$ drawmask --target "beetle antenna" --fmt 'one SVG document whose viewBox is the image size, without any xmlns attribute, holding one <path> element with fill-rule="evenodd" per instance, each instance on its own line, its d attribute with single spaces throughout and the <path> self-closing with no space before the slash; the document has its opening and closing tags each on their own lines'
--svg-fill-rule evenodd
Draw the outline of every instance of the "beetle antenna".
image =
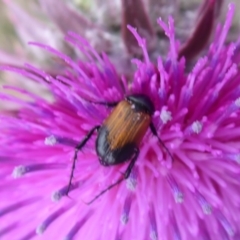
<svg viewBox="0 0 240 240">
<path fill-rule="evenodd" d="M 97 131 L 100 127 L 101 126 L 96 126 L 92 128 L 80 143 L 75 147 L 75 151 L 73 159 L 72 167 L 71 168 L 71 172 L 68 185 L 66 192 L 65 196 L 66 195 L 67 197 L 70 190 L 72 183 L 72 181 L 74 173 L 77 157 L 78 153 L 81 149 L 86 144 L 93 134 L 96 129 Z"/>
<path fill-rule="evenodd" d="M 124 180 L 128 178 L 129 178 L 130 175 L 135 163 L 137 159 L 139 154 L 139 150 L 138 148 L 134 148 L 134 155 L 132 159 L 125 172 L 123 173 L 123 177 L 122 177 L 119 179 L 114 183 L 110 185 L 105 189 L 103 190 L 90 201 L 85 204 L 89 205 L 99 198 L 102 195 L 106 192 L 122 182 Z"/>
<path fill-rule="evenodd" d="M 110 108 L 111 107 L 116 107 L 119 102 L 94 102 L 90 101 L 90 103 L 94 104 L 103 105 Z"/>
<path fill-rule="evenodd" d="M 153 123 L 150 123 L 150 128 L 153 134 L 154 135 L 155 135 L 162 146 L 169 155 L 172 161 L 173 163 L 174 161 L 174 159 L 171 153 L 164 143 L 160 138 L 157 133 L 156 129 Z"/>
<path fill-rule="evenodd" d="M 90 100 L 84 99 L 85 101 L 93 104 L 103 105 L 110 108 L 115 107 L 116 107 L 119 102 L 120 101 L 114 102 L 106 102 L 102 101 L 104 102 L 100 101 L 101 102 L 95 102 Z"/>
</svg>

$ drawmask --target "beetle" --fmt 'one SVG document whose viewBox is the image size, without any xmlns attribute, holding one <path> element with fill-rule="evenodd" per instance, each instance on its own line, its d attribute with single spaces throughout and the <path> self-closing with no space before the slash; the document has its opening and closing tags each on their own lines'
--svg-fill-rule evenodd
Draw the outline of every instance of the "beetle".
<svg viewBox="0 0 240 240">
<path fill-rule="evenodd" d="M 104 105 L 107 107 L 113 107 L 112 111 L 104 121 L 102 125 L 98 125 L 93 127 L 76 147 L 71 170 L 71 173 L 66 193 L 67 197 L 71 186 L 78 153 L 84 146 L 95 132 L 97 130 L 97 137 L 95 146 L 97 155 L 102 166 L 111 166 L 130 161 L 122 177 L 95 196 L 88 204 L 93 202 L 103 194 L 129 177 L 139 154 L 139 146 L 149 127 L 153 135 L 155 135 L 162 146 L 169 155 L 173 162 L 173 156 L 158 135 L 155 127 L 152 121 L 152 116 L 155 110 L 152 102 L 149 97 L 143 94 L 131 94 L 133 95 L 126 96 L 124 100 L 117 102 L 96 102 L 94 103 Z"/>
</svg>

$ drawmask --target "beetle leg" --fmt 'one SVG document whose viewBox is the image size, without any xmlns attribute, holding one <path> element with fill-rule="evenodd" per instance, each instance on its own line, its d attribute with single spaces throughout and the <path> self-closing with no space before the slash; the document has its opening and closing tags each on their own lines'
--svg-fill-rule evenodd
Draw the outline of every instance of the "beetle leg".
<svg viewBox="0 0 240 240">
<path fill-rule="evenodd" d="M 122 177 L 119 179 L 114 183 L 110 185 L 105 189 L 103 190 L 90 201 L 85 204 L 91 205 L 90 204 L 92 203 L 102 195 L 106 192 L 122 182 L 123 180 L 127 179 L 130 175 L 136 161 L 138 157 L 139 153 L 139 149 L 137 148 L 136 148 L 134 150 L 134 155 L 132 159 L 131 160 L 131 161 Z"/>
<path fill-rule="evenodd" d="M 172 161 L 173 163 L 174 161 L 174 159 L 172 155 L 169 150 L 163 142 L 158 135 L 155 127 L 153 123 L 150 123 L 150 127 L 151 131 L 153 134 L 154 135 L 155 135 L 162 146 L 169 155 Z"/>
<path fill-rule="evenodd" d="M 99 129 L 100 127 L 101 126 L 96 126 L 92 128 L 80 143 L 75 147 L 75 151 L 73 159 L 73 163 L 72 164 L 70 177 L 68 185 L 66 192 L 66 195 L 67 197 L 71 186 L 73 176 L 76 162 L 79 149 L 80 150 L 81 150 L 91 137 L 93 135 L 94 131 Z"/>
<path fill-rule="evenodd" d="M 131 161 L 124 174 L 124 179 L 127 179 L 130 175 L 136 161 L 138 157 L 139 153 L 139 149 L 137 148 L 135 148 L 134 151 L 134 156 Z"/>
</svg>

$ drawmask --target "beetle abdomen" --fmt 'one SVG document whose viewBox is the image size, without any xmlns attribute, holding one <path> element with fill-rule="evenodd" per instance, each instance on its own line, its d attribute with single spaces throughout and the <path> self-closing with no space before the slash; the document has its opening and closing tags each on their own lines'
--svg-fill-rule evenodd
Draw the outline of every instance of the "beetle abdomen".
<svg viewBox="0 0 240 240">
<path fill-rule="evenodd" d="M 99 129 L 98 136 L 96 142 L 96 149 L 99 160 L 102 165 L 107 166 L 119 164 L 129 160 L 132 156 L 134 152 L 134 150 L 136 146 L 134 143 L 129 143 L 122 147 L 121 148 L 111 149 L 108 140 L 109 132 L 105 125 Z"/>
</svg>

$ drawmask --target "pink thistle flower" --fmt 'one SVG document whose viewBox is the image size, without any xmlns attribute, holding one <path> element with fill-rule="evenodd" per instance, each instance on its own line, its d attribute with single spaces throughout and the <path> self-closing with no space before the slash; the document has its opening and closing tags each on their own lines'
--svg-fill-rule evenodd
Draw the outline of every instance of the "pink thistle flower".
<svg viewBox="0 0 240 240">
<path fill-rule="evenodd" d="M 240 129 L 239 114 L 240 101 L 238 84 L 240 76 L 237 63 L 239 56 L 239 42 L 223 45 L 232 21 L 234 6 L 230 5 L 226 21 L 223 27 L 218 26 L 216 37 L 205 56 L 198 60 L 191 73 L 185 74 L 185 58 L 178 59 L 179 45 L 175 38 L 173 18 L 169 19 L 168 26 L 160 18 L 158 22 L 170 40 L 170 49 L 166 61 L 160 57 L 153 63 L 149 57 L 145 40 L 141 38 L 134 28 L 129 27 L 143 51 L 144 60 L 132 60 L 137 67 L 130 86 L 124 77 L 120 76 L 105 54 L 99 55 L 84 39 L 73 33 L 67 35 L 66 40 L 81 51 L 86 56 L 85 60 L 76 62 L 64 54 L 48 46 L 36 43 L 31 44 L 44 49 L 62 59 L 67 65 L 63 75 L 54 76 L 27 63 L 24 68 L 9 66 L 1 66 L 1 70 L 15 72 L 33 80 L 49 88 L 55 98 L 51 102 L 19 88 L 4 86 L 4 88 L 25 96 L 27 101 L 5 94 L 0 95 L 0 99 L 18 103 L 22 109 L 14 115 L 0 115 L 0 138 L 1 145 L 0 160 L 1 191 L 0 200 L 0 239 L 40 239 L 39 234 L 44 239 L 136 239 L 140 240 L 151 239 L 240 239 L 240 205 L 239 150 L 240 142 L 239 133 Z M 109 102 L 121 101 L 127 95 L 140 92 L 151 98 L 156 110 L 152 120 L 162 140 L 168 148 L 174 158 L 173 162 L 149 130 L 141 143 L 139 157 L 129 178 L 103 195 L 89 206 L 85 204 L 105 188 L 119 179 L 126 168 L 127 163 L 119 166 L 107 167 L 101 166 L 96 155 L 95 135 L 79 153 L 69 198 L 65 197 L 74 153 L 74 148 L 92 127 L 101 123 L 111 113 L 110 109 L 90 102 L 105 101 Z"/>
</svg>

